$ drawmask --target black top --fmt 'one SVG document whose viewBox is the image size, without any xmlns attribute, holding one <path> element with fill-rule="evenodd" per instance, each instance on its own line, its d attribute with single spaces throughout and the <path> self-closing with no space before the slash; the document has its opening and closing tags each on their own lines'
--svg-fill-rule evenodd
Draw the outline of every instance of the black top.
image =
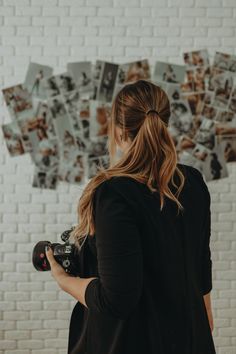
<svg viewBox="0 0 236 354">
<path fill-rule="evenodd" d="M 212 264 L 210 246 L 210 226 L 211 222 L 210 195 L 201 173 L 195 168 L 179 164 L 186 177 L 185 184 L 180 196 L 180 200 L 185 208 L 184 213 L 177 214 L 176 204 L 167 198 L 164 209 L 160 212 L 160 202 L 158 192 L 152 194 L 147 186 L 128 177 L 115 177 L 102 183 L 97 189 L 95 195 L 95 238 L 88 236 L 83 252 L 80 257 L 82 277 L 99 276 L 91 281 L 86 289 L 85 298 L 88 309 L 78 302 L 73 309 L 70 323 L 68 349 L 68 354 L 212 354 L 216 353 L 203 298 L 212 288 Z"/>
</svg>

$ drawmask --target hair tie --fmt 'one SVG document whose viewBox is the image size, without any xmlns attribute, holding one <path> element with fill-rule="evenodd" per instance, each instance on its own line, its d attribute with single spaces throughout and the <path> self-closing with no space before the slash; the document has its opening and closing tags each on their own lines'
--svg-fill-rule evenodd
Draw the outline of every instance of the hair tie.
<svg viewBox="0 0 236 354">
<path fill-rule="evenodd" d="M 158 111 L 154 109 L 151 109 L 147 111 L 146 114 L 147 115 L 151 112 L 153 112 L 157 114 L 158 116 L 159 114 L 159 112 Z"/>
</svg>

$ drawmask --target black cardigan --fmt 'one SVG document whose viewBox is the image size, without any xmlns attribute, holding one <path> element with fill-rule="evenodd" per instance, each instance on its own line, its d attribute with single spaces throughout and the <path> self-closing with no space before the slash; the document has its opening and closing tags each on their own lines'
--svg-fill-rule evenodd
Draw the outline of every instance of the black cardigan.
<svg viewBox="0 0 236 354">
<path fill-rule="evenodd" d="M 211 213 L 210 208 L 210 195 L 201 173 L 194 168 L 178 163 L 186 177 L 185 184 L 180 196 L 180 200 L 185 208 L 184 212 L 177 215 L 176 204 L 167 198 L 164 209 L 160 212 L 160 202 L 158 192 L 152 194 L 147 186 L 127 177 L 115 177 L 102 183 L 97 189 L 95 195 L 95 238 L 88 236 L 83 253 L 80 258 L 81 276 L 85 277 L 96 276 L 100 278 L 91 281 L 86 289 L 85 298 L 88 309 L 78 302 L 72 312 L 69 331 L 68 354 L 216 354 L 203 297 L 212 289 L 212 264 L 210 246 Z"/>
</svg>

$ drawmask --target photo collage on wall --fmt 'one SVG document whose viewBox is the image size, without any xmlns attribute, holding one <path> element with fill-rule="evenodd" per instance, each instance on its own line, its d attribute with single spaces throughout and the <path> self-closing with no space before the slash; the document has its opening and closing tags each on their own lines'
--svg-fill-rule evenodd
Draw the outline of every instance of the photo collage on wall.
<svg viewBox="0 0 236 354">
<path fill-rule="evenodd" d="M 169 129 L 177 150 L 179 162 L 194 166 L 203 173 L 207 181 L 228 177 L 227 162 L 236 162 L 236 88 L 234 79 L 236 72 L 236 56 L 216 52 L 211 66 L 207 49 L 183 53 L 183 65 L 157 61 L 152 75 L 148 59 L 119 64 L 98 60 L 93 65 L 90 61 L 68 63 L 65 71 L 54 76 L 52 67 L 31 62 L 28 67 L 24 82 L 1 90 L 11 119 L 10 123 L 2 125 L 2 131 L 10 156 L 18 156 L 29 152 L 35 167 L 32 183 L 32 187 L 55 189 L 59 181 L 76 184 L 84 184 L 85 178 L 89 179 L 96 175 L 99 166 L 109 167 L 108 140 L 108 125 L 111 115 L 112 101 L 121 88 L 127 84 L 142 79 L 149 80 L 161 87 L 167 92 L 170 102 L 171 113 Z"/>
<path fill-rule="evenodd" d="M 97 60 L 94 66 L 89 62 L 82 62 L 68 63 L 66 71 L 60 74 L 54 75 L 52 67 L 31 62 L 28 68 L 24 82 L 1 90 L 11 119 L 11 123 L 1 125 L 7 148 L 11 156 L 18 156 L 28 152 L 35 166 L 34 174 L 32 182 L 32 187 L 55 189 L 58 181 L 62 181 L 77 184 L 84 184 L 86 177 L 91 178 L 96 175 L 99 166 L 108 167 L 109 159 L 107 144 L 108 138 L 108 123 L 110 118 L 112 101 L 116 92 L 128 82 L 140 79 L 150 79 L 150 68 L 147 60 L 143 60 L 124 64 L 118 64 Z"/>
<path fill-rule="evenodd" d="M 171 114 L 169 125 L 169 129 L 175 144 L 178 156 L 179 162 L 196 167 L 205 177 L 206 181 L 223 178 L 228 176 L 227 162 L 236 162 L 236 99 L 235 101 L 236 92 L 235 77 L 236 73 L 236 56 L 217 52 L 215 53 L 212 66 L 210 63 L 209 56 L 207 50 L 203 49 L 198 51 L 189 52 L 183 54 L 184 66 L 174 64 L 157 62 L 154 71 L 154 81 L 166 91 L 170 100 Z"/>
</svg>

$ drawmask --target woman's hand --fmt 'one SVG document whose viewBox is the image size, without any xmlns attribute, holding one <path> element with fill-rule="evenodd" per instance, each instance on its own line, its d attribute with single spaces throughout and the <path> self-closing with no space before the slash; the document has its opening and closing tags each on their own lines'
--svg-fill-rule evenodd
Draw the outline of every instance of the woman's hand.
<svg viewBox="0 0 236 354">
<path fill-rule="evenodd" d="M 64 269 L 55 259 L 51 248 L 49 247 L 48 251 L 46 246 L 45 251 L 46 255 L 51 268 L 51 273 L 54 278 L 57 282 L 61 289 L 64 290 L 64 286 L 66 278 L 70 277 L 66 272 Z"/>
<path fill-rule="evenodd" d="M 88 285 L 93 279 L 97 279 L 97 277 L 85 278 L 76 277 L 72 276 L 65 272 L 64 268 L 59 264 L 57 263 L 55 259 L 51 248 L 49 246 L 49 250 L 45 249 L 46 256 L 50 264 L 51 268 L 51 273 L 53 277 L 54 277 L 61 289 L 69 294 L 86 307 L 87 307 L 85 300 L 85 292 Z"/>
<path fill-rule="evenodd" d="M 207 314 L 210 327 L 211 328 L 211 332 L 213 332 L 214 328 L 213 317 L 212 311 L 211 309 L 207 309 Z"/>
<path fill-rule="evenodd" d="M 207 313 L 209 324 L 212 332 L 214 328 L 213 319 L 213 317 L 211 303 L 211 296 L 210 291 L 209 293 L 204 295 L 203 297 L 205 305 L 205 306 Z"/>
</svg>

